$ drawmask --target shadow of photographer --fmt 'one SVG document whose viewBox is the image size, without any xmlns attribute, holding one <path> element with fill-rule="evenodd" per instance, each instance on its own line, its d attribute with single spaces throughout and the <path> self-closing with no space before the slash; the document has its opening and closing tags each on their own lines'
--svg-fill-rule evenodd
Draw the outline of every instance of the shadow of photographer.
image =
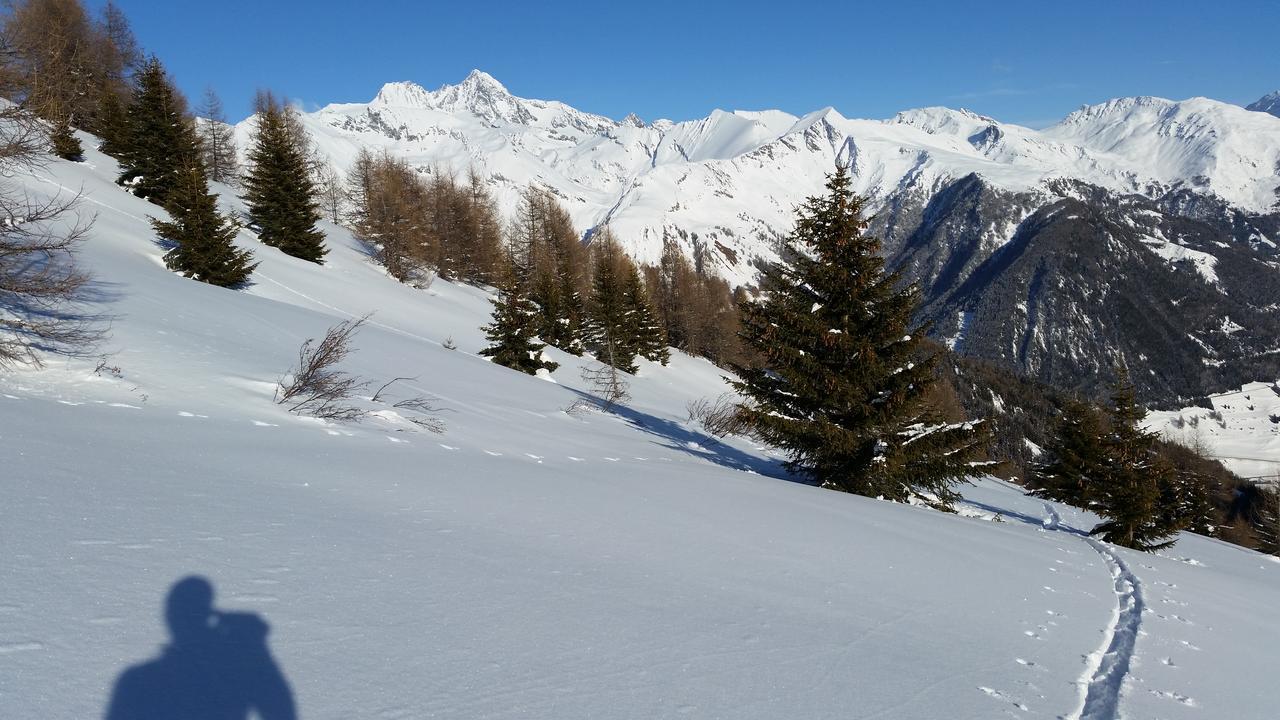
<svg viewBox="0 0 1280 720">
<path fill-rule="evenodd" d="M 253 711 L 263 720 L 296 720 L 297 714 L 291 689 L 266 645 L 270 626 L 256 613 L 220 612 L 213 607 L 214 588 L 204 577 L 190 576 L 175 582 L 167 596 L 164 615 L 172 639 L 156 658 L 126 669 L 117 679 L 105 716 L 106 720 L 246 720 Z"/>
</svg>

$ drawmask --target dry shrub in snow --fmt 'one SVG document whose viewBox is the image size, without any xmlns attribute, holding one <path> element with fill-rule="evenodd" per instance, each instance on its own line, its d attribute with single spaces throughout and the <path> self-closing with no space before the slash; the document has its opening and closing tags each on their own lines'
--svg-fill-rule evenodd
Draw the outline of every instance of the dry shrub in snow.
<svg viewBox="0 0 1280 720">
<path fill-rule="evenodd" d="M 276 402 L 287 406 L 291 412 L 337 421 L 354 421 L 364 416 L 365 411 L 351 404 L 354 394 L 365 387 L 366 383 L 356 377 L 335 368 L 352 351 L 351 339 L 370 316 L 366 315 L 341 322 L 330 328 L 318 344 L 313 337 L 304 342 L 300 348 L 297 367 L 279 381 L 276 392 Z"/>
</svg>

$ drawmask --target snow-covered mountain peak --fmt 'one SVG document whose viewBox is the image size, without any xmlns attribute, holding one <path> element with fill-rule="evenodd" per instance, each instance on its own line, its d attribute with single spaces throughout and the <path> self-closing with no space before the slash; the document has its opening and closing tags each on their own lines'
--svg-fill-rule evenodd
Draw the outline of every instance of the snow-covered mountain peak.
<svg viewBox="0 0 1280 720">
<path fill-rule="evenodd" d="M 490 74 L 478 69 L 473 69 L 462 82 L 455 85 L 446 84 L 441 86 L 433 95 L 438 104 L 449 104 L 455 102 L 465 102 L 477 99 L 491 100 L 506 97 L 514 97 L 504 85 Z"/>
<path fill-rule="evenodd" d="M 413 107 L 420 108 L 431 107 L 431 93 L 421 86 L 411 81 L 399 81 L 387 83 L 383 86 L 370 104 L 397 107 Z"/>
<path fill-rule="evenodd" d="M 1268 94 L 1246 107 L 1247 110 L 1267 113 L 1280 118 L 1280 90 L 1276 90 Z"/>
<path fill-rule="evenodd" d="M 932 135 L 970 135 L 976 130 L 1001 124 L 992 118 L 975 113 L 966 109 L 954 109 L 938 106 L 901 111 L 891 119 L 889 123 L 914 127 Z"/>
<path fill-rule="evenodd" d="M 532 106 L 533 102 L 513 96 L 503 84 L 490 75 L 478 69 L 473 71 L 458 85 L 445 85 L 430 95 L 431 108 L 448 113 L 469 113 L 492 124 L 508 124 L 529 125 L 537 119 Z"/>
</svg>

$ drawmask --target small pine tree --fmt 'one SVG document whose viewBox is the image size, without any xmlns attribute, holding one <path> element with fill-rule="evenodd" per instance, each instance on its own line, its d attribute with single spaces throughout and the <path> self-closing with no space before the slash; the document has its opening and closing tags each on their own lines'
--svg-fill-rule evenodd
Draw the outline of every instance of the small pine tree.
<svg viewBox="0 0 1280 720">
<path fill-rule="evenodd" d="M 165 256 L 167 266 L 189 278 L 224 287 L 235 287 L 245 282 L 257 266 L 252 260 L 252 252 L 235 247 L 233 240 L 239 229 L 231 220 L 218 212 L 215 195 L 210 192 L 202 164 L 193 159 L 187 166 L 170 196 L 170 222 L 152 218 L 151 223 L 159 236 L 175 245 Z"/>
<path fill-rule="evenodd" d="M 54 155 L 63 159 L 78 162 L 83 161 L 83 149 L 79 140 L 73 132 L 69 118 L 63 115 L 54 123 L 49 136 L 51 148 Z"/>
<path fill-rule="evenodd" d="M 268 93 L 261 93 L 257 101 L 257 125 L 249 154 L 250 169 L 244 180 L 245 196 L 250 224 L 256 229 L 262 242 L 300 259 L 321 263 L 327 251 L 323 244 L 324 234 L 315 226 L 321 217 L 319 201 L 305 151 L 305 138 L 297 137 L 302 131 L 299 121 L 290 115 L 290 110 Z"/>
<path fill-rule="evenodd" d="M 168 209 L 168 195 L 177 184 L 188 158 L 195 156 L 198 149 L 198 141 L 191 119 L 187 114 L 185 101 L 171 81 L 158 59 L 150 57 L 139 74 L 133 99 L 128 110 L 124 143 L 118 155 L 123 171 L 118 182 L 131 188 L 135 194 Z"/>
<path fill-rule="evenodd" d="M 1126 374 L 1122 373 L 1113 391 L 1109 428 L 1103 444 L 1105 453 L 1104 476 L 1101 491 L 1094 507 L 1105 519 L 1089 533 L 1109 542 L 1145 551 L 1161 549 L 1175 543 L 1170 539 L 1181 527 L 1182 521 L 1171 491 L 1174 481 L 1172 468 L 1157 457 L 1154 451 L 1155 434 L 1144 430 L 1140 424 L 1147 412 L 1137 403 L 1135 391 Z"/>
<path fill-rule="evenodd" d="M 809 199 L 800 208 L 795 230 L 783 243 L 784 256 L 791 262 L 766 268 L 760 298 L 742 305 L 744 342 L 758 353 L 759 365 L 730 364 L 740 379 L 732 383 L 748 401 L 742 408 L 742 419 L 755 434 L 791 455 L 786 467 L 832 489 L 900 501 L 918 497 L 945 507 L 954 496 L 953 486 L 975 472 L 969 461 L 983 450 L 984 436 L 981 424 L 941 422 L 924 400 L 935 379 L 936 358 L 922 348 L 922 330 L 910 325 L 919 297 L 914 288 L 899 289 L 900 275 L 884 272 L 879 241 L 865 234 L 862 200 L 852 193 L 847 169 L 839 165 L 826 184 L 827 194 Z"/>
<path fill-rule="evenodd" d="M 526 295 L 519 284 L 514 284 L 501 291 L 493 301 L 494 308 L 492 322 L 483 328 L 491 345 L 480 351 L 481 355 L 492 358 L 495 363 L 533 375 L 540 369 L 555 370 L 559 364 L 542 359 L 542 351 L 546 345 L 537 339 L 537 322 L 538 308 Z"/>
<path fill-rule="evenodd" d="M 638 269 L 629 263 L 629 271 L 624 278 L 623 289 L 624 301 L 628 308 L 629 332 L 636 354 L 648 360 L 666 365 L 670 359 L 666 334 L 650 299 Z"/>
</svg>

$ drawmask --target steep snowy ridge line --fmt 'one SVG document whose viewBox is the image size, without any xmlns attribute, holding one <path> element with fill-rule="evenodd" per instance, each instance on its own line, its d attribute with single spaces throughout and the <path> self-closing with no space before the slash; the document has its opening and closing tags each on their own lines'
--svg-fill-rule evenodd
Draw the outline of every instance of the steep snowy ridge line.
<svg viewBox="0 0 1280 720">
<path fill-rule="evenodd" d="M 1115 551 L 1100 541 L 1085 537 L 1086 541 L 1110 568 L 1117 605 L 1103 645 L 1088 657 L 1087 669 L 1080 679 L 1082 700 L 1080 709 L 1068 716 L 1068 720 L 1116 720 L 1119 716 L 1119 707 L 1124 684 L 1129 672 L 1145 606 L 1141 583 Z"/>
</svg>

